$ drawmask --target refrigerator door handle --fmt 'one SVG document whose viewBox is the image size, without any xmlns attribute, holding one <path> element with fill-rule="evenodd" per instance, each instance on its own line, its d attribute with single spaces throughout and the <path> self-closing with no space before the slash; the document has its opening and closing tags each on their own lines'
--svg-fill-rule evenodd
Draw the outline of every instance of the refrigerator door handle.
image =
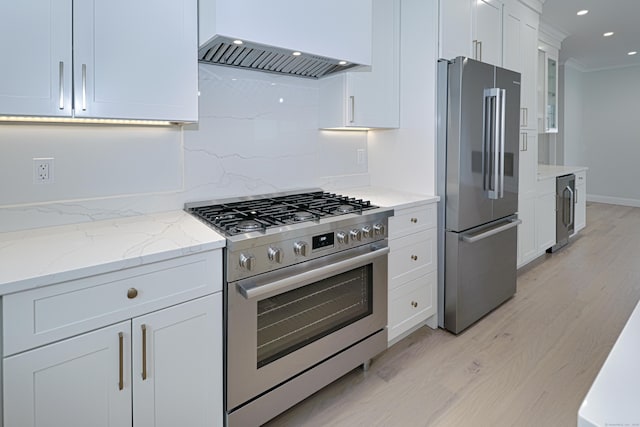
<svg viewBox="0 0 640 427">
<path fill-rule="evenodd" d="M 489 230 L 481 234 L 472 236 L 468 235 L 461 235 L 461 240 L 467 243 L 473 243 L 495 235 L 517 226 L 522 223 L 522 219 L 510 219 L 507 223 L 498 227 Z"/>
<path fill-rule="evenodd" d="M 504 198 L 504 181 L 505 171 L 504 167 L 505 155 L 505 139 L 506 135 L 505 124 L 506 98 L 506 89 L 498 89 L 497 106 L 499 109 L 497 120 L 499 121 L 499 126 L 497 126 L 499 133 L 499 171 L 500 183 L 499 198 Z"/>
<path fill-rule="evenodd" d="M 484 90 L 484 131 L 483 135 L 484 139 L 485 154 L 488 160 L 484 162 L 486 167 L 485 172 L 485 178 L 488 169 L 488 184 L 485 185 L 487 190 L 489 199 L 498 199 L 500 196 L 500 130 L 501 123 L 500 114 L 501 109 L 500 104 L 501 99 L 500 89 L 496 88 L 489 88 Z"/>
</svg>

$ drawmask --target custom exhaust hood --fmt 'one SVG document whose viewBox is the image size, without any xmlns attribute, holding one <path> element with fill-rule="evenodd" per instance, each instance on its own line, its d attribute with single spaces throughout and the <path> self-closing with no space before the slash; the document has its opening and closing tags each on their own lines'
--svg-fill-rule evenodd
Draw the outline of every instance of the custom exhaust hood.
<svg viewBox="0 0 640 427">
<path fill-rule="evenodd" d="M 319 2 L 308 2 L 297 0 L 199 0 L 199 62 L 309 78 L 319 78 L 358 67 L 371 65 L 371 0 L 323 0 Z"/>
</svg>

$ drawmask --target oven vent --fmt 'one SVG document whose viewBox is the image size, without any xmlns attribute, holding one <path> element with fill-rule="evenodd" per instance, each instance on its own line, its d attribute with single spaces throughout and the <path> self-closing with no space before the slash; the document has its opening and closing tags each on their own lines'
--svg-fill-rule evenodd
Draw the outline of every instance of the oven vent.
<svg viewBox="0 0 640 427">
<path fill-rule="evenodd" d="M 350 69 L 360 64 L 346 63 L 341 65 L 339 60 L 301 52 L 296 56 L 293 51 L 251 42 L 244 42 L 240 44 L 234 44 L 233 40 L 219 36 L 214 38 L 199 48 L 199 62 L 204 63 L 221 65 L 308 78 L 319 78 Z"/>
</svg>

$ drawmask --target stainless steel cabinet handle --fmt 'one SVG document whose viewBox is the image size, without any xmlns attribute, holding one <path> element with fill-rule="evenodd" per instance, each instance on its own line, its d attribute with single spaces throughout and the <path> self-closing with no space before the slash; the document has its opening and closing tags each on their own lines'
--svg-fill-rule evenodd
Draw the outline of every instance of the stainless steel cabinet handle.
<svg viewBox="0 0 640 427">
<path fill-rule="evenodd" d="M 119 390 L 123 390 L 124 386 L 123 380 L 124 378 L 124 370 L 123 366 L 124 360 L 124 348 L 123 350 L 124 342 L 123 344 L 124 337 L 122 332 L 119 332 L 118 337 L 119 335 L 119 381 L 118 386 Z"/>
<path fill-rule="evenodd" d="M 482 61 L 482 41 L 478 41 L 479 51 L 479 58 L 478 56 L 479 61 Z"/>
<path fill-rule="evenodd" d="M 509 229 L 513 228 L 522 223 L 522 220 L 518 219 L 511 219 L 508 223 L 498 227 L 489 230 L 481 234 L 473 236 L 463 235 L 461 237 L 462 240 L 467 243 L 473 243 L 500 233 Z"/>
<path fill-rule="evenodd" d="M 521 127 L 528 127 L 528 109 L 527 107 L 523 107 L 522 109 L 521 107 L 522 113 L 522 118 L 523 118 Z"/>
<path fill-rule="evenodd" d="M 147 328 L 145 324 L 141 324 L 142 336 L 142 379 L 143 381 L 147 379 L 147 356 L 146 352 L 147 346 Z"/>
<path fill-rule="evenodd" d="M 473 45 L 473 55 L 474 59 L 479 60 L 478 53 L 478 40 L 474 40 L 472 41 Z"/>
<path fill-rule="evenodd" d="M 355 96 L 349 96 L 349 100 L 350 106 L 349 112 L 350 116 L 349 117 L 349 121 L 350 123 L 354 123 L 355 119 Z"/>
<path fill-rule="evenodd" d="M 320 280 L 328 275 L 365 264 L 379 257 L 389 254 L 389 248 L 385 247 L 371 252 L 341 261 L 330 264 L 313 270 L 262 285 L 247 284 L 239 283 L 236 285 L 239 293 L 246 299 L 253 299 L 272 292 L 281 291 L 293 286 L 300 287 L 313 280 Z"/>
<path fill-rule="evenodd" d="M 64 109 L 64 62 L 60 60 L 59 65 L 59 109 L 62 110 Z"/>
<path fill-rule="evenodd" d="M 82 111 L 86 111 L 87 107 L 86 102 L 86 64 L 82 64 Z"/>
</svg>

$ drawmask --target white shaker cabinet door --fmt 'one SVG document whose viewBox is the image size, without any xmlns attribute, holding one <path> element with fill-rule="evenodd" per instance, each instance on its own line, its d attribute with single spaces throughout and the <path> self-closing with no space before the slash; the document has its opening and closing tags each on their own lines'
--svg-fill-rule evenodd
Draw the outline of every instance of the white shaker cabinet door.
<svg viewBox="0 0 640 427">
<path fill-rule="evenodd" d="M 57 116 L 71 116 L 72 36 L 72 0 L 29 0 L 9 1 L 0 1 L 0 58 L 2 58 L 2 69 L 0 73 L 0 115 Z"/>
<path fill-rule="evenodd" d="M 197 5 L 195 0 L 84 0 L 74 2 L 73 19 L 74 67 L 74 101 L 76 117 L 173 120 L 178 121 L 197 121 L 197 93 L 198 89 L 197 48 Z"/>
<path fill-rule="evenodd" d="M 134 408 L 134 427 L 173 427 L 177 426 L 208 427 L 223 425 L 222 392 L 222 294 L 218 293 L 133 319 L 132 329 Z"/>
<path fill-rule="evenodd" d="M 53 426 L 76 427 L 98 426 L 103 427 L 130 427 L 132 414 L 130 364 L 130 322 L 128 321 L 3 359 L 4 427 L 46 427 Z"/>
<path fill-rule="evenodd" d="M 477 44 L 473 46 L 474 54 L 474 58 L 483 62 L 502 67 L 502 3 L 496 0 L 474 0 L 474 11 L 475 15 L 474 24 L 474 40 Z"/>
</svg>

